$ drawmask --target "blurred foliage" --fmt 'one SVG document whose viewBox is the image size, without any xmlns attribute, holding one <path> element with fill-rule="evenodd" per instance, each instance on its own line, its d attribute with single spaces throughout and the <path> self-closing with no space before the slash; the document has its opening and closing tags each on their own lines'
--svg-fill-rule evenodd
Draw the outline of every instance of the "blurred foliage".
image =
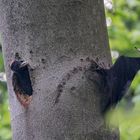
<svg viewBox="0 0 140 140">
<path fill-rule="evenodd" d="M 136 51 L 135 47 L 139 48 L 140 44 L 140 0 L 103 0 L 105 1 L 106 11 L 107 22 L 109 37 L 110 45 L 113 58 L 117 58 L 120 55 L 125 55 L 134 57 L 139 56 L 140 56 L 140 52 Z M 137 75 L 130 88 L 127 95 L 125 97 L 118 105 L 114 111 L 114 109 L 110 111 L 107 115 L 107 122 L 111 124 L 112 125 L 118 126 L 120 131 L 121 140 L 140 140 L 140 85 L 140 71 Z M 7 91 L 6 82 L 0 81 L 0 140 L 11 140 L 11 135 L 10 120 L 8 108 L 9 108 Z M 4 72 L 4 68 L 1 48 L 0 46 L 0 72 Z"/>
<path fill-rule="evenodd" d="M 140 52 L 138 52 L 135 48 L 135 47 L 140 48 L 140 0 L 112 0 L 114 1 L 108 0 L 104 0 L 109 3 L 112 4 L 111 8 L 106 7 L 106 14 L 107 20 L 110 45 L 112 51 L 113 57 L 114 56 L 114 52 L 119 54 L 112 58 L 114 59 L 113 60 L 118 57 L 118 55 L 124 55 L 134 57 L 140 57 Z M 127 94 L 124 98 L 118 105 L 115 110 L 111 110 L 107 115 L 107 121 L 113 125 L 118 126 L 119 126 L 121 140 L 140 140 L 140 73 L 139 71 L 131 85 L 130 89 L 129 89 Z"/>
<path fill-rule="evenodd" d="M 9 108 L 8 97 L 6 82 L 4 78 L 5 76 L 4 69 L 4 65 L 1 47 L 1 44 L 0 46 L 0 140 L 11 140 L 11 134 L 10 119 L 10 115 L 8 109 Z"/>
</svg>

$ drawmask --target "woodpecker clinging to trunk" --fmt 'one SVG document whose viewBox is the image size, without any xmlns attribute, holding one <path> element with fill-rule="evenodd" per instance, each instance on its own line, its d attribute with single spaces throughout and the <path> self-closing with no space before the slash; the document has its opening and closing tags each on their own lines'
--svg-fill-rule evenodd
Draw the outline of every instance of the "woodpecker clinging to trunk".
<svg viewBox="0 0 140 140">
<path fill-rule="evenodd" d="M 24 61 L 20 60 L 14 60 L 10 65 L 11 70 L 13 71 L 12 80 L 13 89 L 20 103 L 25 107 L 27 107 L 28 106 L 30 102 L 32 97 L 32 93 L 33 91 L 30 78 L 29 73 L 28 67 L 28 63 Z"/>
<path fill-rule="evenodd" d="M 101 103 L 102 105 L 102 112 L 106 112 L 110 107 L 114 107 L 122 98 L 125 94 L 127 89 L 128 89 L 134 78 L 136 74 L 140 68 L 140 58 L 135 58 L 123 56 L 120 56 L 116 61 L 114 65 L 109 69 L 105 69 L 99 66 L 96 68 L 94 68 L 92 69 L 92 65 L 91 64 L 91 68 L 93 71 L 95 71 L 103 77 L 104 85 L 104 89 L 106 96 L 106 101 L 102 101 L 105 103 Z M 97 63 L 96 64 L 97 66 Z"/>
</svg>

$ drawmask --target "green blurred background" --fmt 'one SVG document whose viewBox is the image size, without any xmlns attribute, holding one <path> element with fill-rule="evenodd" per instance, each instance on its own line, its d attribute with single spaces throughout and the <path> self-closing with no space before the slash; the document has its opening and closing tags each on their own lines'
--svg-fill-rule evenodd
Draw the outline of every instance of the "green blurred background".
<svg viewBox="0 0 140 140">
<path fill-rule="evenodd" d="M 106 14 L 107 22 L 111 51 L 113 62 L 114 62 L 116 58 L 120 55 L 124 55 L 134 57 L 140 57 L 140 52 L 138 52 L 135 48 L 135 47 L 140 48 L 140 0 L 105 0 Z M 119 126 L 121 140 L 140 140 L 140 72 L 138 72 L 126 95 L 123 99 L 118 105 L 116 109 L 109 112 L 107 116 L 107 122 L 109 122 L 113 125 L 115 125 Z"/>
<path fill-rule="evenodd" d="M 140 52 L 138 52 L 135 48 L 135 47 L 140 48 L 140 0 L 104 0 L 106 11 L 106 17 L 108 29 L 111 51 L 113 63 L 119 55 L 123 55 L 135 57 L 138 56 L 140 57 Z M 106 115 L 107 121 L 107 123 L 111 125 L 111 127 L 114 126 L 119 126 L 121 140 L 140 140 L 140 73 L 139 71 L 126 95 L 121 102 L 117 105 L 116 109 L 112 110 Z M 0 140 L 11 140 L 10 117 L 9 111 L 8 96 L 6 84 L 2 54 L 1 45 L 0 47 L 0 101 Z M 1 38 L 0 41 L 1 43 Z"/>
</svg>

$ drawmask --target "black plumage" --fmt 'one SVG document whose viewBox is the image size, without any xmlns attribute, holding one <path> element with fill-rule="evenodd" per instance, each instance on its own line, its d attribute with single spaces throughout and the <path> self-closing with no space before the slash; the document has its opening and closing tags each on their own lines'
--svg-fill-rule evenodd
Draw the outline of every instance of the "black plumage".
<svg viewBox="0 0 140 140">
<path fill-rule="evenodd" d="M 98 68 L 96 71 L 103 76 L 105 93 L 107 95 L 106 98 L 108 98 L 106 102 L 105 102 L 102 110 L 104 111 L 102 112 L 106 112 L 110 107 L 114 107 L 122 98 L 125 94 L 127 89 L 128 89 L 134 78 L 136 74 L 140 68 L 140 58 L 135 58 L 123 56 L 120 56 L 116 61 L 115 63 L 110 69 Z"/>
<path fill-rule="evenodd" d="M 12 79 L 12 83 L 14 91 L 17 96 L 18 99 L 22 105 L 26 107 L 30 103 L 31 99 L 31 96 L 33 91 L 30 78 L 29 74 L 28 65 L 26 62 L 19 60 L 14 60 L 11 64 L 10 66 L 12 71 L 13 71 Z"/>
</svg>

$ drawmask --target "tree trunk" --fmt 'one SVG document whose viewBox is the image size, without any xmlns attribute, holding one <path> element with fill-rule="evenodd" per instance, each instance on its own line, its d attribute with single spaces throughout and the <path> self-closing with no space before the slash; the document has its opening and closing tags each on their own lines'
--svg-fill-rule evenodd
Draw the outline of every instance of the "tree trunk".
<svg viewBox="0 0 140 140">
<path fill-rule="evenodd" d="M 13 140 L 119 140 L 118 133 L 109 131 L 104 124 L 104 119 L 101 113 L 100 101 L 101 101 L 105 93 L 99 87 L 96 83 L 100 83 L 100 78 L 96 75 L 92 75 L 92 77 L 96 81 L 90 80 L 92 74 L 87 74 L 87 70 L 90 64 L 90 60 L 95 59 L 100 61 L 97 63 L 103 63 L 107 67 L 111 60 L 109 51 L 107 34 L 105 22 L 104 9 L 102 0 L 19 0 L 0 0 L 0 30 L 2 34 L 2 42 L 8 86 L 10 105 L 11 119 L 13 135 Z M 16 97 L 11 82 L 11 75 L 12 73 L 9 67 L 10 62 L 14 59 L 17 52 L 21 58 L 29 62 L 30 66 L 34 68 L 30 73 L 34 92 L 33 93 L 33 98 L 27 109 L 21 106 Z"/>
</svg>

